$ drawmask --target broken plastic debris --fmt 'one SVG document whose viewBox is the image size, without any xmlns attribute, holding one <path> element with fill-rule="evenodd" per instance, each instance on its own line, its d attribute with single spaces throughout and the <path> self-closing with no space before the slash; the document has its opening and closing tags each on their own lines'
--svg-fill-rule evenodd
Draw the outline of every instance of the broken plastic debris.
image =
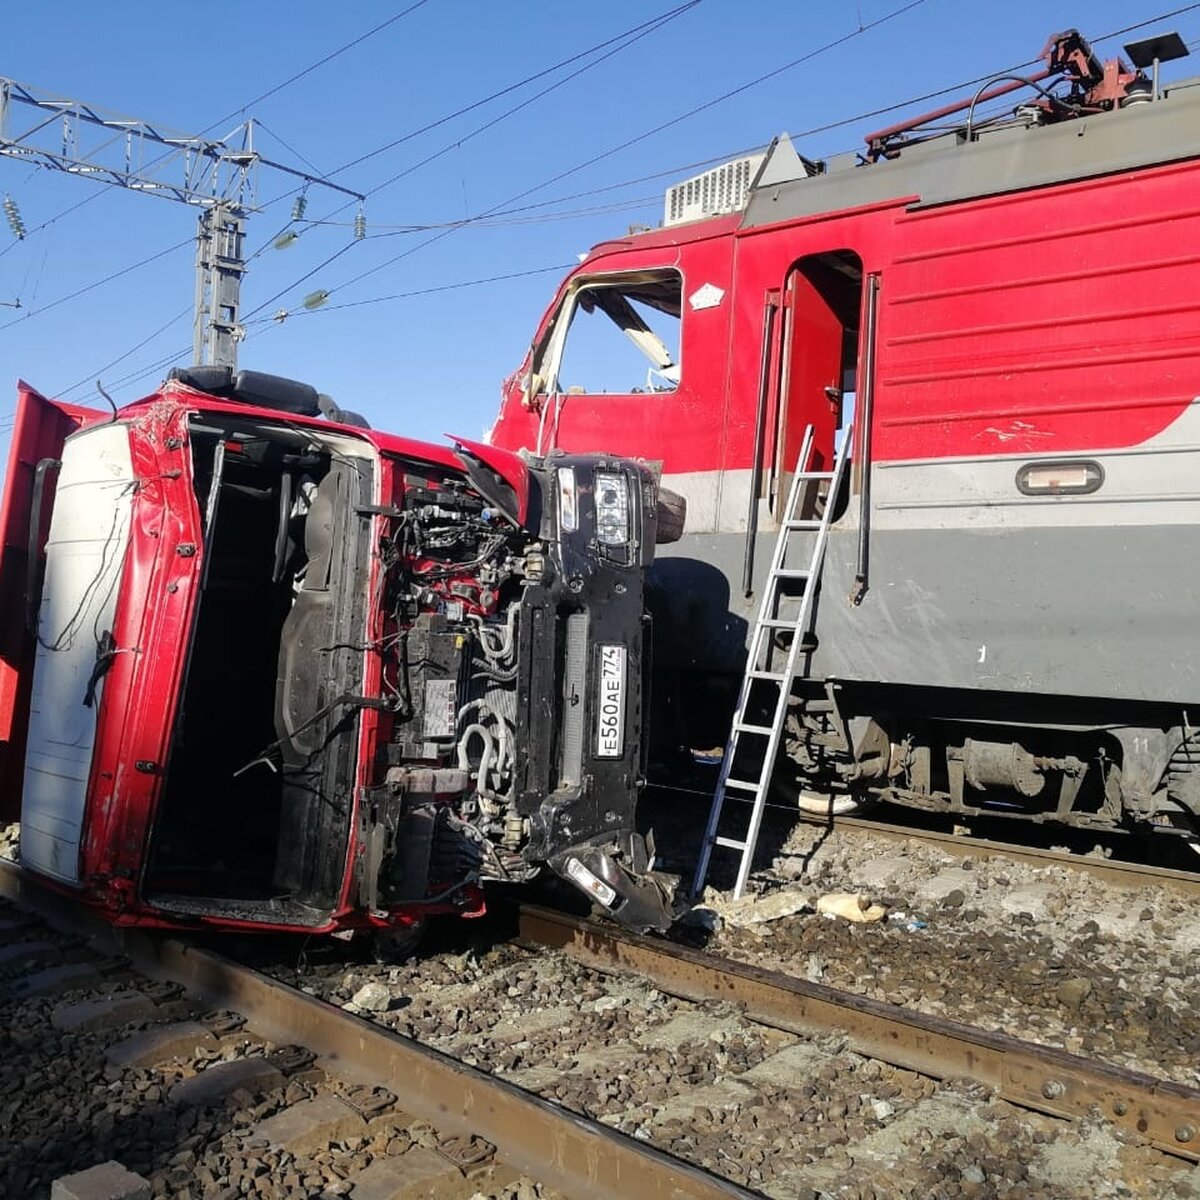
<svg viewBox="0 0 1200 1200">
<path fill-rule="evenodd" d="M 813 906 L 811 900 L 803 893 L 785 890 L 766 895 L 747 895 L 738 900 L 727 900 L 716 898 L 709 905 L 719 918 L 731 926 L 745 928 L 793 916 Z"/>
<path fill-rule="evenodd" d="M 840 917 L 856 923 L 866 923 L 880 921 L 887 914 L 887 907 L 881 904 L 870 904 L 862 893 L 830 893 L 820 897 L 816 905 L 818 913 L 833 917 Z"/>
<path fill-rule="evenodd" d="M 929 927 L 927 922 L 914 914 L 910 915 L 906 910 L 891 910 L 887 916 L 888 921 L 903 925 L 906 931 L 913 932 Z"/>
</svg>

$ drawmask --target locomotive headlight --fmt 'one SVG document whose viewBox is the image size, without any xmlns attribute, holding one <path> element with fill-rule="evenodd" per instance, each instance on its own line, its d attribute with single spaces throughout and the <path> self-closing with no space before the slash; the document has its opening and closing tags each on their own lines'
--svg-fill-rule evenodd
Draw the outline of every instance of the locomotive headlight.
<svg viewBox="0 0 1200 1200">
<path fill-rule="evenodd" d="M 557 469 L 557 479 L 560 531 L 565 532 L 575 532 L 578 527 L 578 514 L 575 476 L 573 468 L 562 467 Z"/>
<path fill-rule="evenodd" d="M 625 545 L 630 539 L 630 513 L 628 480 L 624 474 L 609 472 L 596 472 L 594 479 L 597 539 L 602 545 Z"/>
</svg>

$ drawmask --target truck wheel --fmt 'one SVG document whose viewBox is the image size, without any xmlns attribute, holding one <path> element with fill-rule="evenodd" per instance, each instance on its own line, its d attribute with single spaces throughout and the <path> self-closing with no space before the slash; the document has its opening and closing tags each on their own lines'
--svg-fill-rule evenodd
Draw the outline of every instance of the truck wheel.
<svg viewBox="0 0 1200 1200">
<path fill-rule="evenodd" d="M 686 498 L 668 489 L 659 487 L 658 495 L 656 544 L 671 544 L 679 540 L 684 532 L 687 505 Z"/>
</svg>

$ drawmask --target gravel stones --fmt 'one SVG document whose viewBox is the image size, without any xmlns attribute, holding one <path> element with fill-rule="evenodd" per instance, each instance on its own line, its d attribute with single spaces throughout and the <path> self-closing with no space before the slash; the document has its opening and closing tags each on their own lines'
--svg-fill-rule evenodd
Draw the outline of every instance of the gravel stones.
<svg viewBox="0 0 1200 1200">
<path fill-rule="evenodd" d="M 911 869 L 911 861 L 903 855 L 885 854 L 873 858 L 869 861 L 862 864 L 856 873 L 855 880 L 856 884 L 867 889 L 881 890 L 889 887 Z"/>
<path fill-rule="evenodd" d="M 1075 977 L 1063 981 L 1056 987 L 1056 995 L 1060 1003 L 1067 1009 L 1078 1010 L 1094 989 L 1091 979 L 1080 977 Z"/>
<path fill-rule="evenodd" d="M 974 1084 L 943 1084 L 853 1053 L 842 1038 L 808 1039 L 754 1025 L 730 1007 L 710 1002 L 695 1004 L 663 994 L 640 977 L 601 975 L 556 952 L 524 953 L 505 944 L 472 955 L 434 954 L 411 960 L 395 978 L 383 968 L 355 967 L 351 984 L 359 988 L 373 976 L 403 990 L 412 1003 L 375 1019 L 446 1053 L 771 1197 L 896 1200 L 977 1197 L 981 1200 L 1090 1200 L 1127 1185 L 1126 1195 L 1168 1196 L 1179 1169 L 1145 1147 L 1121 1143 L 1117 1163 L 1068 1188 L 1030 1178 L 1031 1165 L 1046 1145 L 1078 1146 L 1078 1127 L 1014 1110 Z M 973 927 L 962 911 L 980 903 L 965 887 L 962 906 L 919 908 L 931 929 L 909 934 L 901 921 L 861 926 L 800 913 L 744 928 L 724 927 L 717 944 L 736 945 L 758 962 L 784 950 L 787 963 L 814 961 L 836 987 L 848 976 L 892 993 L 904 1004 L 934 992 L 951 1009 L 965 994 L 974 1000 L 996 980 L 979 975 Z M 1021 986 L 1034 990 L 1048 1011 L 1062 1013 L 1054 988 L 1085 973 L 1039 941 L 1023 948 Z M 308 972 L 305 983 L 328 997 L 347 987 L 347 969 L 331 964 Z M 891 901 L 912 905 L 907 893 L 872 889 Z M 955 924 L 953 939 L 938 937 L 945 921 Z"/>
<path fill-rule="evenodd" d="M 13 861 L 18 858 L 19 850 L 20 826 L 18 822 L 0 826 L 0 857 Z"/>
<path fill-rule="evenodd" d="M 66 1176 L 54 1181 L 50 1191 L 51 1200 L 150 1200 L 151 1190 L 149 1183 L 140 1176 L 129 1171 L 118 1162 L 109 1161 L 83 1171 Z"/>
<path fill-rule="evenodd" d="M 393 1000 L 392 990 L 386 985 L 380 982 L 371 982 L 364 985 L 355 992 L 346 1007 L 372 1013 L 380 1013 L 385 1012 L 391 1007 Z"/>
<path fill-rule="evenodd" d="M 881 1000 L 992 1029 L 1197 1086 L 1200 1080 L 1200 978 L 1189 940 L 1199 927 L 1191 898 L 1164 887 L 1122 888 L 1068 867 L 1032 865 L 993 855 L 965 859 L 913 841 L 898 854 L 896 840 L 843 826 L 830 831 L 801 824 L 786 839 L 774 867 L 755 880 L 764 895 L 869 886 L 894 909 L 885 923 L 853 928 L 800 913 L 749 932 L 726 927 L 708 941 L 709 948 L 750 963 L 784 971 Z M 807 862 L 807 874 L 795 881 L 792 868 L 797 860 Z"/>
<path fill-rule="evenodd" d="M 918 898 L 928 903 L 939 904 L 954 908 L 964 903 L 967 895 L 975 891 L 977 878 L 974 872 L 958 867 L 941 871 L 915 889 Z"/>
</svg>

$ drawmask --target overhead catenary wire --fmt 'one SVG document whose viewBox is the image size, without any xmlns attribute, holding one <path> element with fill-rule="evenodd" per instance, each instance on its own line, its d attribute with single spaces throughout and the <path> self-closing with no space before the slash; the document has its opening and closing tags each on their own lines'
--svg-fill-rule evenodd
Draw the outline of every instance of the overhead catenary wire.
<svg viewBox="0 0 1200 1200">
<path fill-rule="evenodd" d="M 444 292 L 551 273 L 561 274 L 576 264 L 570 263 L 558 263 L 552 265 L 425 287 L 387 295 L 323 306 L 318 309 L 299 311 L 295 316 L 312 316 L 329 312 L 424 296 Z M 278 322 L 275 317 L 260 317 L 252 323 L 258 327 Z"/>
<path fill-rule="evenodd" d="M 519 278 L 563 272 L 572 264 L 559 263 L 542 267 L 459 281 L 361 301 L 349 302 L 316 311 L 327 311 L 419 297 L 435 293 L 478 287 Z M 163 368 L 184 358 L 191 352 L 190 344 L 156 359 L 151 363 L 115 380 L 109 382 L 107 386 L 114 389 L 128 386 L 158 372 Z M 260 328 L 251 331 L 250 336 L 255 332 L 261 333 L 277 324 L 272 317 L 264 317 L 253 323 Z M 306 310 L 301 310 L 307 315 L 316 315 Z"/>
<path fill-rule="evenodd" d="M 528 84 L 568 65 L 572 65 L 600 52 L 599 56 L 581 66 L 539 93 L 512 107 L 398 174 L 367 190 L 367 195 L 372 195 L 439 157 L 450 150 L 535 102 L 539 102 L 552 92 L 645 38 L 697 6 L 701 0 L 687 0 L 687 2 L 564 59 L 552 67 L 529 76 L 460 111 L 466 112 Z M 326 267 L 353 247 L 360 239 L 355 238 L 295 281 L 258 304 L 244 316 L 249 320 Z M 331 173 L 335 174 L 371 156 L 367 154 Z M 408 137 L 395 140 L 388 145 L 388 149 L 407 141 Z M 348 205 L 342 204 L 331 212 L 329 216 L 342 212 Z M 294 190 L 274 199 L 271 204 L 293 194 Z M 424 128 L 431 129 L 443 123 L 440 119 Z"/>
<path fill-rule="evenodd" d="M 473 217 L 447 223 L 446 228 L 415 246 L 411 247 L 328 290 L 329 294 L 345 289 L 452 233 L 478 223 L 495 214 L 497 208 L 509 206 L 514 202 L 628 148 L 804 63 L 908 12 L 922 4 L 925 0 L 910 0 L 910 2 L 819 47 L 794 60 L 753 79 L 576 165 Z M 996 71 L 974 80 L 947 86 L 904 101 L 802 131 L 795 137 L 806 137 L 917 104 L 976 85 L 996 76 Z M 1200 3 L 1192 3 L 1100 36 L 1095 42 L 1110 40 L 1159 21 L 1200 8 Z M 1024 69 L 1037 63 L 1039 59 L 1031 59 L 1008 69 L 1009 72 Z M 680 167 L 671 172 L 659 172 L 652 176 L 642 176 L 637 181 L 679 173 Z M 272 303 L 294 288 L 288 288 L 276 293 L 267 303 Z M 710 162 L 726 161 L 729 154 L 705 161 Z M 599 194 L 595 191 L 575 195 Z"/>
<path fill-rule="evenodd" d="M 193 308 L 189 304 L 136 344 L 95 371 L 91 371 L 79 381 L 55 393 L 59 397 L 65 397 L 92 383 L 97 377 L 101 377 L 108 371 L 128 358 L 165 332 L 174 325 L 190 316 Z"/>
<path fill-rule="evenodd" d="M 21 316 L 0 325 L 0 332 L 58 307 L 133 272 L 140 268 L 194 243 L 194 237 L 190 236 L 157 252 L 80 287 L 74 291 L 26 312 Z"/>
<path fill-rule="evenodd" d="M 335 50 L 328 53 L 284 80 L 252 98 L 239 107 L 215 119 L 199 132 L 200 136 L 206 135 L 233 118 L 242 114 L 249 108 L 274 95 L 336 59 L 346 52 L 379 34 L 409 14 L 423 7 L 429 0 L 416 1 Z M 29 230 L 30 237 L 106 194 L 107 188 L 87 196 Z M 147 169 L 169 158 L 172 152 L 166 152 L 150 160 Z M 12 247 L 8 245 L 0 249 L 0 257 Z"/>
<path fill-rule="evenodd" d="M 908 2 L 872 22 L 817 47 L 783 65 L 754 78 L 645 131 L 531 186 L 484 211 L 477 217 L 488 217 L 494 212 L 654 136 L 788 71 L 793 69 L 921 6 L 926 0 L 908 0 Z M 421 242 L 327 290 L 330 294 L 351 286 L 467 226 L 469 221 L 437 233 Z M 249 316 L 293 290 L 294 285 L 279 292 L 263 305 L 258 306 Z"/>
<path fill-rule="evenodd" d="M 687 0 L 687 2 L 574 54 L 451 112 L 349 161 L 334 169 L 330 174 L 337 174 L 368 161 L 417 137 L 529 85 L 635 34 L 652 31 L 662 24 L 682 15 L 699 4 L 701 0 Z"/>
<path fill-rule="evenodd" d="M 662 179 L 678 179 L 685 173 L 763 151 L 767 143 L 759 142 L 627 179 L 521 206 L 509 207 L 493 215 L 502 216 L 535 210 L 574 200 L 587 198 Z M 815 136 L 947 96 L 964 92 L 1002 74 L 1011 74 L 1036 65 L 1040 60 L 1035 58 L 898 101 L 791 133 L 793 140 Z M 1097 45 L 1180 14 L 1200 9 L 1200 1 L 1092 39 Z M 372 220 L 373 229 L 386 228 L 388 223 Z M 444 224 L 463 224 L 463 219 Z M 412 226 L 404 226 L 402 231 L 408 231 Z M 314 219 L 311 224 L 322 223 Z"/>
<path fill-rule="evenodd" d="M 430 0 L 415 0 L 415 2 L 348 42 L 246 102 L 238 109 L 218 119 L 209 126 L 210 130 L 232 117 L 245 113 L 247 109 L 262 102 L 336 59 L 351 49 L 376 36 L 405 17 L 425 6 Z"/>
<path fill-rule="evenodd" d="M 632 44 L 648 33 L 655 31 L 668 21 L 672 20 L 676 17 L 693 8 L 701 2 L 701 0 L 687 0 L 687 2 L 657 16 L 625 30 L 618 34 L 608 38 L 585 49 L 574 54 L 551 67 L 535 73 L 520 80 L 516 83 L 505 88 L 471 105 L 464 107 L 461 112 L 469 111 L 499 96 L 506 94 L 518 88 L 538 79 L 543 78 L 546 74 L 587 57 L 599 51 L 619 43 L 618 49 L 624 49 L 626 45 Z M 353 239 L 330 255 L 315 267 L 308 271 L 298 279 L 293 281 L 288 287 L 285 292 L 278 293 L 264 301 L 249 313 L 247 315 L 247 319 L 271 304 L 282 295 L 298 286 L 302 283 L 306 281 L 318 272 L 331 264 L 348 251 L 360 240 L 354 237 Z M 250 255 L 248 261 L 252 261 L 262 253 L 276 239 L 272 237 L 269 242 L 266 242 Z M 268 207 L 282 199 L 287 198 L 294 194 L 297 189 L 292 189 L 287 192 L 274 198 L 262 206 L 264 208 Z M 212 124 L 209 128 L 213 128 L 238 113 L 231 113 Z M 22 319 L 29 319 L 44 310 L 45 306 L 43 308 L 26 314 Z M 83 293 L 81 291 L 62 298 L 57 303 L 65 303 L 67 300 L 75 298 L 75 295 Z M 265 93 L 249 102 L 246 107 L 259 101 L 264 98 L 269 93 Z M 412 11 L 417 5 L 404 10 L 401 14 L 397 14 L 396 19 Z M 305 72 L 302 72 L 287 81 L 279 87 L 285 86 L 288 83 L 293 82 Z M 140 262 L 129 269 L 135 269 L 153 259 L 147 259 Z M 316 69 L 316 66 L 328 61 L 333 56 L 328 56 L 320 62 L 322 63 L 314 64 L 312 69 Z M 378 26 L 374 31 L 369 31 L 367 35 L 363 35 L 364 39 L 384 26 Z M 99 286 L 102 282 L 107 282 L 110 277 L 106 277 L 105 279 L 97 282 L 94 286 Z M 443 119 L 434 123 L 430 127 L 444 123 Z M 445 120 L 452 119 L 457 113 L 446 116 Z M 358 43 L 356 42 L 347 44 L 343 49 L 347 49 L 352 45 Z M 287 229 L 291 222 L 287 223 L 280 232 Z M 548 94 L 549 88 L 540 94 L 542 96 Z M 179 247 L 173 245 L 166 253 Z M 0 326 L 0 331 L 7 327 L 8 326 Z M 611 53 L 604 56 L 605 57 L 611 57 Z M 8 322 L 9 326 L 15 322 Z M 91 372 L 92 376 L 98 372 Z M 119 383 L 112 386 L 120 386 Z M 364 40 L 361 37 L 358 41 Z M 292 153 L 297 153 L 293 149 Z M 280 236 L 277 233 L 275 237 Z M 604 61 L 602 59 L 596 61 Z"/>
<path fill-rule="evenodd" d="M 640 175 L 631 179 L 586 190 L 570 193 L 556 198 L 518 207 L 510 205 L 500 211 L 507 213 L 538 210 L 571 200 L 606 194 L 650 180 L 677 176 L 683 171 L 699 168 L 726 160 L 732 155 L 726 153 L 661 171 Z M 865 111 L 856 115 L 829 122 L 801 131 L 792 136 L 797 138 L 811 136 L 842 127 L 877 116 L 893 112 L 938 98 L 976 84 L 993 77 L 997 72 L 991 72 L 986 75 L 937 89 L 887 105 Z M 1092 39 L 1093 44 L 1098 44 L 1157 23 L 1164 20 L 1200 9 L 1200 3 L 1190 3 L 1134 23 Z M 418 246 L 411 248 L 349 281 L 338 285 L 338 290 L 343 290 L 368 275 L 384 269 L 396 261 L 422 247 Z M 349 250 L 350 245 L 346 245 L 324 261 L 325 262 L 293 283 L 287 290 L 291 290 Z M 448 232 L 482 222 L 490 215 L 496 215 L 491 209 L 471 220 L 465 219 L 447 223 Z M 284 293 L 278 293 L 253 311 L 258 312 L 268 304 L 272 303 Z M 1039 61 L 1035 59 L 1017 65 L 1009 70 L 1020 70 Z M 633 143 L 629 142 L 615 148 L 596 158 L 606 157 Z M 554 178 L 563 178 L 586 165 L 590 165 L 592 160 L 586 164 L 582 164 Z M 910 5 L 880 19 L 886 20 L 912 6 Z M 331 311 L 344 306 L 340 305 L 327 305 L 323 311 Z M 691 114 L 686 112 L 665 127 L 684 119 Z M 735 90 L 732 95 L 753 85 L 754 81 Z M 786 63 L 783 68 L 778 68 L 767 77 L 772 76 L 789 67 Z M 711 107 L 713 103 L 720 103 L 720 97 L 701 108 Z M 548 180 L 528 191 L 535 191 L 538 187 L 547 186 Z M 649 131 L 645 136 L 650 136 L 663 127 L 656 127 L 655 131 Z M 432 237 L 420 245 L 426 245 L 437 239 Z M 154 367 L 144 369 L 139 375 L 154 369 Z M 748 152 L 740 150 L 732 153 L 737 154 Z M 517 88 L 519 83 L 511 86 L 510 90 Z M 761 148 L 754 146 L 751 150 Z M 873 22 L 875 26 L 881 22 Z M 466 108 L 476 107 L 477 104 Z M 438 237 L 447 235 L 443 233 Z"/>
<path fill-rule="evenodd" d="M 279 92 L 394 24 L 406 16 L 427 4 L 429 0 L 417 0 L 389 18 L 331 52 L 246 102 L 241 108 L 216 119 L 200 132 L 207 133 L 248 108 Z M 21 317 L 0 326 L 0 332 L 19 322 L 30 319 L 88 293 L 177 250 L 194 242 L 190 237 L 155 254 L 148 256 L 121 270 L 113 272 L 68 294 L 37 308 L 26 311 Z M 104 194 L 105 189 L 84 198 L 61 213 L 34 227 L 33 233 L 53 227 L 58 220 Z M 113 361 L 120 362 L 158 336 L 159 330 Z M 171 156 L 168 152 L 152 160 L 150 166 Z M 109 368 L 105 367 L 98 372 L 89 372 L 89 379 Z M 0 250 L 1 255 L 16 242 Z"/>
</svg>

